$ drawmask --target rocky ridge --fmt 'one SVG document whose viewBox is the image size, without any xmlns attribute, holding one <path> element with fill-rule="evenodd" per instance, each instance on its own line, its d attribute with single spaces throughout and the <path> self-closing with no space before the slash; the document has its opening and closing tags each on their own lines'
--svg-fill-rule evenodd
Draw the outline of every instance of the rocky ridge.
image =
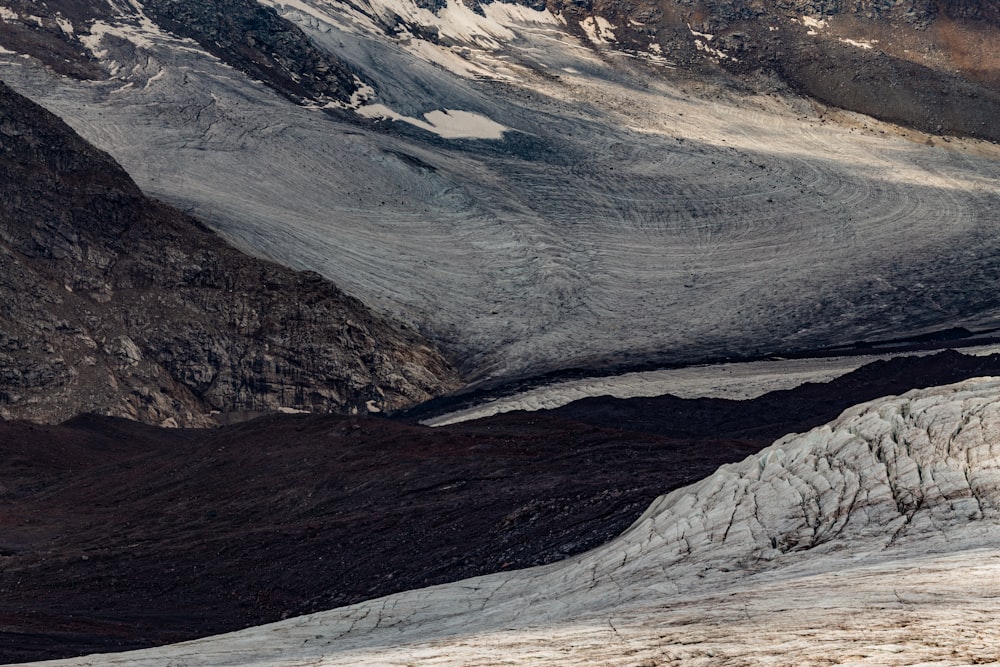
<svg viewBox="0 0 1000 667">
<path fill-rule="evenodd" d="M 112 158 L 85 143 L 57 118 L 5 87 L 0 88 L 0 160 L 5 177 L 0 183 L 0 293 L 0 417 L 58 421 L 87 410 L 173 426 L 212 423 L 211 413 L 259 413 L 285 408 L 325 412 L 374 411 L 416 403 L 456 386 L 457 377 L 446 361 L 415 333 L 375 315 L 317 275 L 297 272 L 240 254 L 193 219 L 145 197 Z"/>
<path fill-rule="evenodd" d="M 354 71 L 330 53 L 319 49 L 293 24 L 280 17 L 272 8 L 261 5 L 254 0 L 215 0 L 208 2 L 197 0 L 145 0 L 144 10 L 161 26 L 177 35 L 193 39 L 209 52 L 253 78 L 261 80 L 294 101 L 301 103 L 347 103 L 360 86 L 360 80 Z"/>
</svg>

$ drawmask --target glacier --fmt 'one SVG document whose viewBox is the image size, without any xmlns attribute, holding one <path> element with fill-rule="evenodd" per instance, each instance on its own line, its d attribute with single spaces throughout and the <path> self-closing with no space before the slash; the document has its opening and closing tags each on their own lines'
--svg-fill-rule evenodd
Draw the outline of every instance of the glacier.
<svg viewBox="0 0 1000 667">
<path fill-rule="evenodd" d="M 505 129 L 499 139 L 447 138 L 405 122 L 349 117 L 349 110 L 299 107 L 186 40 L 159 29 L 127 5 L 83 39 L 112 75 L 107 81 L 78 81 L 55 74 L 30 58 L 0 53 L 0 78 L 64 118 L 85 138 L 113 155 L 147 193 L 195 214 L 241 249 L 297 268 L 317 271 L 370 306 L 415 326 L 445 348 L 470 383 L 487 385 L 569 367 L 628 367 L 647 362 L 672 364 L 785 352 L 962 326 L 975 330 L 994 326 L 1000 302 L 994 259 L 1000 240 L 993 213 L 1000 203 L 1000 148 L 985 141 L 927 136 L 806 100 L 777 85 L 757 92 L 735 91 L 722 82 L 665 77 L 666 66 L 581 42 L 553 14 L 500 3 L 484 4 L 482 17 L 454 2 L 436 14 L 408 2 L 347 5 L 313 0 L 270 3 L 319 45 L 356 66 L 373 92 L 355 102 L 413 119 L 461 114 Z M 439 44 L 422 38 L 417 26 L 437 30 Z M 399 30 L 385 30 L 396 15 Z"/>
</svg>

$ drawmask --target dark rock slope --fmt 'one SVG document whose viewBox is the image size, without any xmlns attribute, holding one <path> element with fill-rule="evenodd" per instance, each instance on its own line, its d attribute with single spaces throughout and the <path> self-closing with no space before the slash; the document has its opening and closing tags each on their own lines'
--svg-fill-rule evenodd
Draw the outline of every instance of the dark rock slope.
<svg viewBox="0 0 1000 667">
<path fill-rule="evenodd" d="M 510 413 L 487 420 L 434 429 L 370 417 L 274 415 L 238 425 L 208 430 L 159 429 L 125 420 L 88 416 L 55 427 L 0 420 L 0 663 L 147 646 L 219 632 L 484 573 L 545 563 L 591 548 L 622 532 L 657 495 L 697 480 L 771 443 L 773 433 L 809 429 L 856 399 L 1000 370 L 1000 358 L 972 359 L 948 354 L 877 365 L 832 383 L 768 395 L 761 403 L 675 401 L 649 419 L 664 436 L 634 432 L 637 424 L 623 422 L 617 401 L 589 401 L 591 425 L 542 413 Z M 638 400 L 640 409 L 659 410 Z"/>
<path fill-rule="evenodd" d="M 1000 375 L 1000 354 L 985 356 L 968 356 L 950 349 L 921 358 L 903 357 L 870 363 L 853 372 L 825 383 L 806 383 L 790 390 L 775 391 L 750 400 L 736 401 L 713 398 L 683 399 L 669 395 L 647 398 L 618 399 L 607 397 L 584 399 L 553 410 L 548 414 L 564 419 L 596 425 L 617 424 L 619 428 L 674 438 L 718 438 L 774 440 L 788 433 L 803 432 L 832 420 L 852 405 L 890 395 L 897 395 L 912 389 L 949 384 L 972 377 Z"/>
<path fill-rule="evenodd" d="M 191 218 L 145 197 L 113 159 L 84 142 L 59 119 L 0 84 L 0 319 L 0 417 L 58 421 L 87 410 L 154 423 L 207 424 L 213 412 L 267 412 L 283 407 L 325 412 L 394 408 L 418 402 L 456 386 L 457 377 L 447 362 L 418 335 L 381 318 L 316 275 L 299 273 L 239 253 Z"/>
<path fill-rule="evenodd" d="M 1000 142 L 1000 124 L 994 122 L 1000 111 L 1000 4 L 970 0 L 899 0 L 891 3 L 878 0 L 788 0 L 781 2 L 744 0 L 549 0 L 549 7 L 565 15 L 572 30 L 589 15 L 603 15 L 615 25 L 615 34 L 621 45 L 643 52 L 653 42 L 679 67 L 702 73 L 716 68 L 737 76 L 744 85 L 768 88 L 774 78 L 825 103 L 930 133 L 972 136 Z"/>
</svg>

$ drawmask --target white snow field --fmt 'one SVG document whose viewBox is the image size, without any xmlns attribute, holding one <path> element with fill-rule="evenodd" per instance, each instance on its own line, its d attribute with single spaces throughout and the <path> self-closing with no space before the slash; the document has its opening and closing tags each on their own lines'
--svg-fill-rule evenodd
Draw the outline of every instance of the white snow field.
<svg viewBox="0 0 1000 667">
<path fill-rule="evenodd" d="M 55 75 L 28 57 L 0 53 L 0 79 L 48 107 L 120 161 L 146 192 L 200 216 L 239 247 L 298 268 L 317 270 L 363 301 L 422 329 L 445 347 L 471 382 L 488 384 L 567 367 L 624 366 L 638 361 L 691 362 L 731 355 L 777 352 L 922 332 L 944 326 L 994 326 L 1000 301 L 995 259 L 1000 244 L 1000 147 L 980 142 L 929 137 L 807 102 L 776 87 L 766 94 L 739 93 L 670 76 L 669 52 L 640 59 L 614 52 L 613 29 L 600 26 L 601 45 L 580 43 L 553 14 L 494 2 L 479 16 L 454 0 L 436 14 L 405 0 L 340 3 L 322 0 L 271 1 L 320 45 L 357 67 L 374 90 L 357 98 L 363 124 L 338 119 L 322 109 L 298 107 L 208 55 L 192 42 L 165 34 L 138 13 L 141 2 L 122 3 L 119 21 L 93 27 L 87 43 L 116 73 L 108 82 L 79 82 Z M 413 25 L 437 29 L 440 45 L 416 37 Z"/>
<path fill-rule="evenodd" d="M 51 662 L 50 666 L 248 665 L 274 667 L 346 665 L 816 665 L 839 664 L 904 665 L 993 663 L 1000 660 L 1000 425 L 1000 378 L 982 378 L 944 387 L 915 391 L 850 408 L 832 423 L 801 435 L 790 435 L 737 464 L 725 465 L 705 480 L 661 497 L 619 538 L 596 550 L 544 567 L 501 573 L 409 592 L 226 635 L 156 649 Z"/>
</svg>

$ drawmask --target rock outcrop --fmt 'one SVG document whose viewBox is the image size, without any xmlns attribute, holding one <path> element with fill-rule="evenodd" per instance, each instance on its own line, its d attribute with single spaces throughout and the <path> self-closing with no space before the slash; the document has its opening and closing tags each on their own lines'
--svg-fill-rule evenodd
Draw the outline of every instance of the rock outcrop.
<svg viewBox="0 0 1000 667">
<path fill-rule="evenodd" d="M 178 35 L 193 39 L 209 52 L 255 79 L 263 81 L 293 101 L 307 103 L 347 102 L 359 86 L 356 74 L 331 54 L 319 49 L 293 24 L 280 17 L 272 8 L 264 6 L 253 0 L 147 0 L 144 4 L 146 13 L 161 26 Z"/>
<path fill-rule="evenodd" d="M 211 423 L 210 413 L 257 413 L 286 408 L 325 412 L 382 410 L 416 403 L 457 385 L 457 377 L 447 362 L 416 333 L 377 316 L 318 275 L 297 272 L 239 253 L 190 217 L 146 197 L 114 161 L 79 138 L 62 121 L 5 87 L 0 88 L 0 268 L 0 417 L 58 421 L 87 410 L 150 422 L 183 425 Z"/>
</svg>

